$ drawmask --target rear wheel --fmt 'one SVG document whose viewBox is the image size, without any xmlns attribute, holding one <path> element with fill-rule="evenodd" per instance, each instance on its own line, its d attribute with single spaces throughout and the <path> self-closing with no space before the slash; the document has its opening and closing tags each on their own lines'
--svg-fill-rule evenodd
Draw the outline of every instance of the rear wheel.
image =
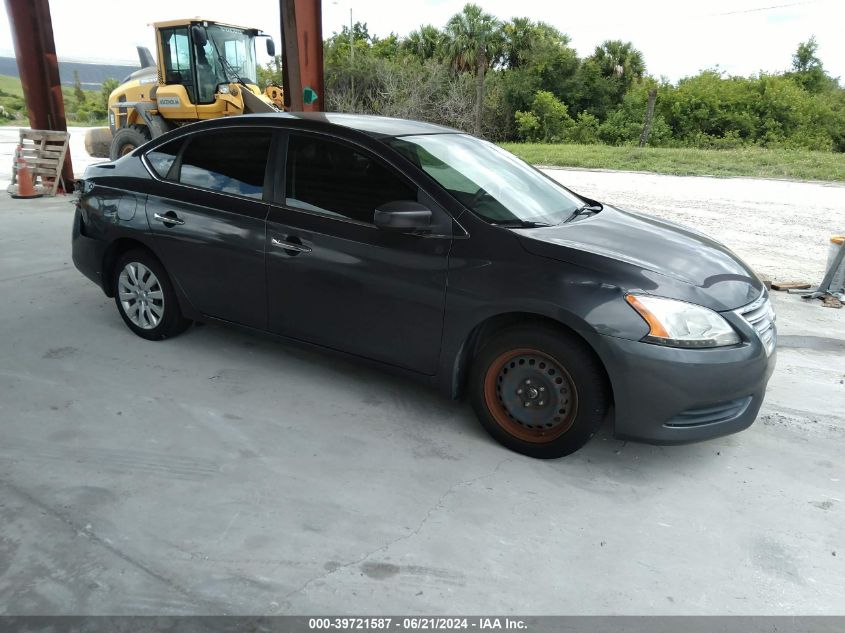
<svg viewBox="0 0 845 633">
<path fill-rule="evenodd" d="M 113 136 L 110 148 L 110 159 L 115 160 L 133 151 L 138 147 L 150 140 L 149 133 L 146 128 L 139 129 L 134 127 L 128 127 L 117 130 Z"/>
<path fill-rule="evenodd" d="M 482 347 L 473 364 L 470 389 L 472 403 L 478 417 L 485 429 L 504 446 L 522 454 L 540 458 L 556 458 L 570 454 L 585 444 L 600 427 L 610 405 L 610 393 L 602 367 L 594 355 L 580 339 L 566 331 L 543 327 L 520 326 L 501 331 Z"/>
<path fill-rule="evenodd" d="M 183 317 L 171 283 L 163 267 L 152 254 L 144 250 L 134 250 L 126 253 L 119 258 L 116 265 L 113 284 L 114 297 L 118 310 L 127 326 L 140 337 L 150 340 L 160 340 L 177 335 L 187 329 L 191 322 Z"/>
</svg>

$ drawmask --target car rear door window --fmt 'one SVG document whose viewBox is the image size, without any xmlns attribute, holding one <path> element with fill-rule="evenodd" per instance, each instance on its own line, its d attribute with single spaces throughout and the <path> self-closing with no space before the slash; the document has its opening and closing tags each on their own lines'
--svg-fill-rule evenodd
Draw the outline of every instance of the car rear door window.
<svg viewBox="0 0 845 633">
<path fill-rule="evenodd" d="M 271 130 L 251 130 L 237 129 L 194 134 L 190 138 L 181 158 L 178 179 L 179 183 L 206 189 L 258 199 L 262 198 L 269 150 L 272 137 Z"/>
<path fill-rule="evenodd" d="M 147 152 L 145 156 L 150 166 L 157 176 L 163 179 L 173 179 L 170 173 L 172 168 L 181 148 L 185 140 L 181 138 L 176 140 L 155 148 L 151 151 Z"/>
<path fill-rule="evenodd" d="M 375 209 L 385 203 L 400 200 L 417 200 L 417 189 L 376 159 L 346 144 L 315 136 L 291 135 L 289 139 L 286 170 L 286 185 L 285 202 L 287 206 L 336 217 L 372 224 Z"/>
</svg>

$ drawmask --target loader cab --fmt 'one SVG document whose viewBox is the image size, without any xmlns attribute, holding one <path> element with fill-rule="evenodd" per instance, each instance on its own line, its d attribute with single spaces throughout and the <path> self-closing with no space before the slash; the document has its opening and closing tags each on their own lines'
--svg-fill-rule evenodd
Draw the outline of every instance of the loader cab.
<svg viewBox="0 0 845 633">
<path fill-rule="evenodd" d="M 185 90 L 167 91 L 167 98 L 158 97 L 159 109 L 165 118 L 202 118 L 202 107 L 214 104 L 218 93 L 226 94 L 231 84 L 257 85 L 255 43 L 256 38 L 267 37 L 255 29 L 248 29 L 206 21 L 189 21 L 178 23 L 161 23 L 155 25 L 158 37 L 160 86 L 173 87 L 181 86 Z M 275 54 L 275 48 L 272 39 L 267 38 L 267 54 Z M 201 108 L 194 112 L 192 106 Z"/>
</svg>

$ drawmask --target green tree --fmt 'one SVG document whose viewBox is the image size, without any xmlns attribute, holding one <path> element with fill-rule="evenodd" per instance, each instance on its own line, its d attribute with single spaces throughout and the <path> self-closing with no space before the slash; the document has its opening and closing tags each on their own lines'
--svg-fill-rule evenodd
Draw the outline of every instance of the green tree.
<svg viewBox="0 0 845 633">
<path fill-rule="evenodd" d="M 535 44 L 537 32 L 535 23 L 528 17 L 514 18 L 503 25 L 504 44 L 503 51 L 505 64 L 510 68 L 517 68 L 525 63 L 530 52 Z"/>
<path fill-rule="evenodd" d="M 830 87 L 833 82 L 824 70 L 821 60 L 816 55 L 818 47 L 815 37 L 811 36 L 808 41 L 799 43 L 797 50 L 792 59 L 792 72 L 788 74 L 809 92 L 818 93 Z"/>
<path fill-rule="evenodd" d="M 604 120 L 612 110 L 620 104 L 624 96 L 625 90 L 618 77 L 605 75 L 596 59 L 587 58 L 579 64 L 569 90 L 569 100 L 573 105 L 573 110 L 577 112 L 587 112 L 600 119 Z"/>
<path fill-rule="evenodd" d="M 460 13 L 456 14 L 448 21 L 445 31 L 446 35 L 445 48 L 454 68 L 460 71 L 474 69 L 476 73 L 476 113 L 474 131 L 477 135 L 481 135 L 484 104 L 484 80 L 486 71 L 501 53 L 502 45 L 501 23 L 492 15 L 483 11 L 477 4 L 467 4 Z"/>
<path fill-rule="evenodd" d="M 633 47 L 632 43 L 619 40 L 607 40 L 597 47 L 591 57 L 598 65 L 605 76 L 614 76 L 625 79 L 629 83 L 635 80 L 641 79 L 645 72 L 644 60 L 641 52 Z"/>
<path fill-rule="evenodd" d="M 396 59 L 398 56 L 400 45 L 398 36 L 391 32 L 387 37 L 383 38 L 373 37 L 371 47 L 373 55 L 386 59 Z"/>
<path fill-rule="evenodd" d="M 324 64 L 342 63 L 361 55 L 369 54 L 372 39 L 369 33 L 367 23 L 355 22 L 352 28 L 350 38 L 350 28 L 344 24 L 340 33 L 336 32 L 324 42 Z M 350 55 L 350 48 L 354 49 Z"/>
<path fill-rule="evenodd" d="M 440 56 L 442 50 L 443 36 L 442 32 L 435 27 L 430 25 L 424 25 L 409 34 L 401 44 L 401 49 L 406 53 L 422 61 L 434 59 Z"/>
<path fill-rule="evenodd" d="M 604 80 L 604 84 L 616 84 L 615 101 L 620 103 L 624 95 L 633 84 L 641 80 L 645 73 L 645 65 L 642 53 L 634 47 L 632 43 L 619 40 L 607 40 L 597 47 L 594 52 L 585 62 L 595 64 Z"/>
<path fill-rule="evenodd" d="M 74 95 L 78 108 L 84 106 L 86 102 L 86 96 L 85 92 L 82 88 L 80 79 L 78 71 L 74 70 L 73 73 L 73 83 Z"/>
<path fill-rule="evenodd" d="M 822 63 L 816 55 L 818 47 L 815 36 L 811 36 L 808 41 L 799 43 L 798 49 L 793 56 L 793 71 L 798 72 L 807 72 L 815 68 L 822 68 Z"/>
<path fill-rule="evenodd" d="M 506 67 L 512 69 L 538 63 L 542 57 L 547 57 L 568 48 L 570 38 L 554 27 L 544 22 L 535 22 L 526 17 L 513 19 L 503 25 L 503 62 Z"/>
<path fill-rule="evenodd" d="M 108 105 L 109 97 L 112 91 L 120 85 L 118 80 L 112 78 L 108 78 L 102 83 L 101 90 L 101 94 L 102 98 L 101 101 L 103 108 L 107 109 Z"/>
<path fill-rule="evenodd" d="M 264 88 L 268 86 L 282 86 L 283 81 L 282 72 L 281 55 L 275 55 L 272 60 L 268 62 L 263 66 L 258 65 L 256 69 L 256 75 L 259 87 Z"/>
<path fill-rule="evenodd" d="M 515 112 L 530 110 L 537 91 L 547 91 L 571 104 L 576 83 L 575 79 L 580 63 L 576 52 L 568 45 L 569 37 L 552 26 L 542 22 L 533 22 L 525 18 L 517 18 L 504 25 L 505 39 L 501 65 L 491 77 L 496 77 L 499 88 L 497 95 L 504 103 L 490 105 L 499 114 L 499 128 L 512 135 L 515 131 L 508 130 L 508 124 L 515 121 Z"/>
<path fill-rule="evenodd" d="M 371 36 L 365 23 L 342 29 L 325 42 L 326 105 L 330 109 L 420 119 L 478 133 L 497 141 L 520 139 L 552 142 L 636 144 L 642 132 L 649 88 L 659 90 L 649 145 L 727 148 L 748 145 L 845 151 L 845 90 L 825 73 L 814 38 L 800 44 L 790 69 L 778 75 L 734 77 L 710 69 L 674 84 L 646 76 L 642 54 L 628 42 L 609 39 L 583 60 L 570 48 L 568 35 L 543 22 L 517 17 L 502 25 L 475 5 L 468 5 L 441 30 L 426 24 L 404 38 Z"/>
</svg>

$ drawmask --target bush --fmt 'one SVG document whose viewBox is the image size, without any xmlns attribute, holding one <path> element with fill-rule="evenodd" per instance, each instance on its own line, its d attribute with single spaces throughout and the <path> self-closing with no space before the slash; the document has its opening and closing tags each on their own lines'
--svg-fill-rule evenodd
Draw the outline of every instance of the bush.
<svg viewBox="0 0 845 633">
<path fill-rule="evenodd" d="M 515 115 L 516 126 L 520 137 L 524 140 L 532 142 L 539 141 L 542 135 L 540 131 L 541 127 L 539 118 L 531 112 L 518 111 Z"/>
<path fill-rule="evenodd" d="M 567 106 L 548 91 L 538 91 L 535 95 L 530 112 L 518 111 L 516 115 L 517 128 L 524 140 L 540 141 L 547 143 L 563 141 L 567 139 L 569 130 L 574 127 L 575 123 L 569 115 Z"/>
<path fill-rule="evenodd" d="M 633 87 L 625 96 L 621 105 L 609 114 L 599 127 L 598 134 L 601 141 L 613 145 L 629 145 L 638 143 L 643 130 L 645 114 L 647 109 L 648 91 L 653 84 L 646 82 Z M 659 88 L 652 126 L 648 142 L 648 146 L 669 146 L 673 144 L 673 131 L 660 111 L 660 107 L 662 99 L 661 93 L 665 93 L 666 86 Z"/>
<path fill-rule="evenodd" d="M 593 115 L 586 112 L 580 112 L 576 118 L 574 126 L 569 130 L 568 139 L 571 142 L 581 144 L 595 144 L 601 142 L 599 134 L 599 119 Z"/>
<path fill-rule="evenodd" d="M 682 80 L 676 89 L 668 89 L 658 100 L 658 108 L 670 125 L 675 139 L 685 146 L 719 148 L 731 148 L 751 144 L 769 147 L 821 150 L 837 149 L 845 133 L 845 101 L 840 106 L 831 95 L 843 92 L 816 95 L 806 90 L 797 82 L 785 75 L 762 75 L 751 77 L 723 77 L 715 71 L 706 71 L 695 77 Z"/>
</svg>

